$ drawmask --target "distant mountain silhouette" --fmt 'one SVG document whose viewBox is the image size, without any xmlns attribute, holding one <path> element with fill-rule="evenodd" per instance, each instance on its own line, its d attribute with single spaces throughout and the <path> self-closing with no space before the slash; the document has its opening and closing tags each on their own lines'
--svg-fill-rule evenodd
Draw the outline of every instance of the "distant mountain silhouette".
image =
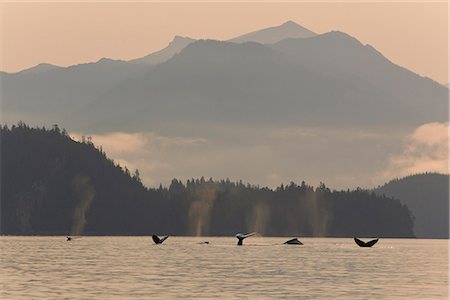
<svg viewBox="0 0 450 300">
<path fill-rule="evenodd" d="M 270 47 L 282 52 L 293 58 L 293 62 L 315 71 L 337 77 L 343 83 L 347 83 L 353 87 L 344 92 L 345 96 L 336 95 L 336 101 L 345 101 L 348 105 L 352 98 L 352 94 L 361 90 L 364 95 L 359 100 L 355 98 L 351 110 L 355 111 L 360 104 L 373 111 L 373 115 L 383 121 L 389 112 L 378 111 L 381 107 L 386 108 L 390 106 L 396 112 L 389 117 L 404 121 L 422 119 L 423 122 L 448 120 L 448 115 L 441 110 L 448 110 L 448 92 L 436 82 L 428 78 L 420 76 L 391 62 L 370 45 L 363 45 L 356 39 L 345 33 L 337 31 L 333 31 L 307 39 L 286 39 Z"/>
<path fill-rule="evenodd" d="M 301 38 L 310 37 L 316 35 L 315 33 L 299 25 L 292 21 L 288 21 L 279 26 L 268 28 L 245 34 L 227 41 L 232 42 L 240 43 L 247 42 L 255 42 L 263 44 L 272 44 L 287 38 Z M 128 61 L 134 63 L 157 64 L 167 61 L 182 50 L 188 45 L 197 40 L 187 37 L 175 36 L 168 46 L 158 51 L 137 59 L 130 60 Z"/>
<path fill-rule="evenodd" d="M 62 67 L 46 63 L 42 63 L 32 67 L 21 71 L 18 73 L 25 74 L 37 74 L 47 72 L 51 70 L 59 69 L 62 68 Z"/>
<path fill-rule="evenodd" d="M 164 129 L 173 126 L 185 128 L 197 128 L 216 122 L 236 125 L 261 124 L 287 126 L 314 126 L 376 128 L 396 127 L 411 130 L 427 122 L 448 121 L 448 89 L 430 79 L 422 77 L 392 63 L 371 46 L 363 45 L 353 37 L 341 32 L 331 32 L 306 38 L 287 39 L 271 45 L 249 42 L 240 44 L 207 40 L 191 42 L 180 52 L 165 62 L 155 65 L 102 59 L 98 62 L 53 70 L 40 74 L 1 74 L 2 88 L 3 116 L 7 122 L 15 122 L 21 119 L 40 124 L 50 119 L 54 123 L 61 123 L 74 130 L 94 133 L 99 131 Z M 295 24 L 289 22 L 279 28 L 297 28 Z"/>
<path fill-rule="evenodd" d="M 157 64 L 164 62 L 171 58 L 178 53 L 188 45 L 196 40 L 191 38 L 185 37 L 175 36 L 168 46 L 163 49 L 143 57 L 131 60 L 128 62 L 134 63 Z"/>
<path fill-rule="evenodd" d="M 73 111 L 81 111 L 95 101 L 106 91 L 119 82 L 144 70 L 151 68 L 151 66 L 140 64 L 133 64 L 122 61 L 103 58 L 96 62 L 76 65 L 65 68 L 50 68 L 45 72 L 35 72 L 31 69 L 12 74 L 0 73 L 0 80 L 2 84 L 2 113 L 11 113 L 19 120 L 28 120 L 42 125 L 47 120 L 57 123 L 74 117 L 77 124 L 80 118 Z"/>
<path fill-rule="evenodd" d="M 109 124 L 112 119 L 131 118 L 136 129 L 151 128 L 163 128 L 169 124 L 177 123 L 192 126 L 214 122 L 238 124 L 270 124 L 274 125 L 291 124 L 298 126 L 333 126 L 371 128 L 378 127 L 415 128 L 426 122 L 444 121 L 448 119 L 448 90 L 432 80 L 424 78 L 391 63 L 371 47 L 362 45 L 356 40 L 342 33 L 330 33 L 306 39 L 289 40 L 269 47 L 255 43 L 238 44 L 208 40 L 195 41 L 170 60 L 157 66 L 141 76 L 120 83 L 103 95 L 90 110 L 97 113 L 98 126 Z M 303 47 L 308 50 L 301 53 L 295 49 Z"/>
<path fill-rule="evenodd" d="M 420 238 L 449 238 L 449 175 L 438 174 L 434 173 L 429 173 L 425 174 L 420 174 L 409 176 L 399 179 L 393 180 L 375 189 L 376 194 L 384 195 L 398 199 L 409 208 L 415 217 L 414 228 L 415 235 Z"/>
<path fill-rule="evenodd" d="M 245 34 L 241 36 L 228 40 L 228 41 L 237 43 L 250 42 L 255 42 L 263 44 L 272 44 L 278 42 L 287 38 L 306 38 L 311 37 L 317 34 L 303 27 L 292 21 L 288 21 L 279 26 L 273 27 L 268 28 Z"/>
</svg>

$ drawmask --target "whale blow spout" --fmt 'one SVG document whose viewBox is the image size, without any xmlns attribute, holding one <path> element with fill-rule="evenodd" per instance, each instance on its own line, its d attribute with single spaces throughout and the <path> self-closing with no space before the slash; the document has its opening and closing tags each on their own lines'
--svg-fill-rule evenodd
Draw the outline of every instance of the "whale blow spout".
<svg viewBox="0 0 450 300">
<path fill-rule="evenodd" d="M 242 244 L 243 246 L 243 240 L 248 237 L 252 236 L 256 234 L 256 232 L 252 232 L 252 233 L 245 234 L 239 233 L 236 234 L 236 239 L 237 237 L 238 241 L 237 245 L 241 246 Z"/>
<path fill-rule="evenodd" d="M 156 234 L 155 236 L 153 233 L 152 238 L 155 244 L 161 244 L 170 236 L 166 236 L 162 238 L 159 238 Z"/>
<path fill-rule="evenodd" d="M 377 243 L 378 242 L 378 238 L 370 241 L 369 242 L 365 242 L 355 237 L 354 240 L 357 245 L 361 247 L 371 247 Z"/>
<path fill-rule="evenodd" d="M 296 245 L 303 245 L 303 243 L 302 242 L 297 239 L 299 238 L 294 238 L 292 239 L 287 241 L 283 244 Z"/>
</svg>

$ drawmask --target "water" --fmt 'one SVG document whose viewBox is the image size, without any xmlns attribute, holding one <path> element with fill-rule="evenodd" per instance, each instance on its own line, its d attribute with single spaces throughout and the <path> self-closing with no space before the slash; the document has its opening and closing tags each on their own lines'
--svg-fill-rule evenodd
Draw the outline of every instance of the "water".
<svg viewBox="0 0 450 300">
<path fill-rule="evenodd" d="M 235 246 L 237 240 L 233 237 L 226 238 L 216 237 L 170 237 L 163 245 L 154 245 L 150 237 L 84 237 L 69 242 L 63 237 L 0 237 L 1 261 L 1 299 L 122 299 L 219 298 L 223 299 L 244 298 L 363 299 L 393 299 L 397 298 L 412 299 L 448 299 L 448 240 L 381 239 L 373 248 L 360 248 L 350 239 L 314 238 L 301 238 L 305 246 L 282 245 L 288 238 L 251 237 L 244 241 L 244 247 Z M 199 243 L 208 240 L 210 244 L 205 246 Z"/>
</svg>

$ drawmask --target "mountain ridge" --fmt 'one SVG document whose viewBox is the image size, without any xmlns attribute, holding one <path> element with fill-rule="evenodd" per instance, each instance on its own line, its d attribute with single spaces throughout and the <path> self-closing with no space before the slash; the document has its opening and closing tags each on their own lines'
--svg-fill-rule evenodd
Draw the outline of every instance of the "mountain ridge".
<svg viewBox="0 0 450 300">
<path fill-rule="evenodd" d="M 195 40 L 191 38 L 187 37 L 175 36 L 171 42 L 164 48 L 160 50 L 147 55 L 143 57 L 130 60 L 127 62 L 133 63 L 158 64 L 164 62 L 171 58 L 178 53 Z"/>
<path fill-rule="evenodd" d="M 22 70 L 16 73 L 30 73 L 37 74 L 50 71 L 53 70 L 62 68 L 62 67 L 55 65 L 47 63 L 41 63 L 37 65 L 27 69 Z M 11 73 L 9 74 L 14 74 L 12 73 Z"/>
<path fill-rule="evenodd" d="M 80 109 L 70 113 L 94 120 L 99 119 L 106 127 L 115 114 L 136 120 L 135 124 L 141 124 L 134 130 L 141 130 L 154 125 L 144 125 L 142 112 L 153 107 L 149 113 L 160 111 L 155 121 L 166 113 L 178 120 L 187 122 L 200 120 L 207 115 L 201 112 L 205 107 L 211 115 L 208 120 L 236 121 L 264 119 L 274 121 L 281 115 L 288 122 L 305 125 L 358 126 L 376 124 L 414 124 L 418 126 L 426 122 L 443 121 L 448 119 L 446 112 L 448 90 L 441 85 L 436 84 L 392 63 L 372 47 L 363 45 L 356 39 L 342 32 L 331 32 L 304 39 L 287 39 L 271 45 L 265 45 L 254 42 L 234 43 L 225 41 L 205 40 L 194 41 L 168 60 L 155 66 L 147 64 L 137 64 L 121 61 L 102 59 L 95 63 L 78 65 L 65 69 L 59 69 L 38 75 L 2 75 L 4 86 L 4 108 L 16 114 L 28 110 L 35 111 L 51 102 L 53 112 L 67 111 L 67 105 L 75 105 Z M 174 108 L 168 111 L 168 103 L 175 101 L 191 102 L 195 105 L 185 110 Z M 385 122 L 378 121 L 377 114 L 384 115 Z M 124 107 L 123 98 L 128 98 L 129 104 Z M 66 118 L 61 116 L 54 121 L 63 122 Z M 279 99 L 280 103 L 276 105 L 271 99 Z M 82 124 L 88 125 L 89 120 L 83 120 Z M 34 95 L 42 95 L 31 101 Z M 115 110 L 106 113 L 109 108 Z M 197 107 L 202 102 L 204 107 Z"/>
<path fill-rule="evenodd" d="M 243 42 L 257 42 L 263 44 L 272 44 L 289 37 L 292 38 L 306 38 L 311 37 L 317 34 L 304 27 L 292 21 L 288 21 L 280 25 L 255 31 L 248 33 L 242 35 L 228 40 L 230 42 L 242 43 Z"/>
<path fill-rule="evenodd" d="M 266 42 L 259 40 L 258 42 L 258 37 L 253 38 L 253 34 L 258 34 L 262 32 L 266 33 L 268 31 L 269 36 L 274 33 L 280 35 L 276 37 L 270 37 L 268 43 L 273 43 L 288 37 L 309 37 L 317 34 L 292 21 L 288 21 L 280 25 L 266 28 L 252 32 L 227 40 L 233 42 L 246 42 L 250 41 L 257 42 L 264 44 Z M 146 64 L 157 64 L 166 61 L 178 53 L 185 47 L 197 39 L 176 35 L 168 45 L 164 48 L 141 57 L 129 60 L 127 62 L 139 64 L 141 63 Z M 95 62 L 88 62 L 71 65 L 67 67 L 61 67 L 45 63 L 41 63 L 33 67 L 24 69 L 17 72 L 5 72 L 3 73 L 14 74 L 31 71 L 37 67 L 41 68 L 41 65 L 46 65 L 61 68 L 68 68 L 80 65 L 95 63 L 99 62 L 101 59 Z M 276 32 L 280 30 L 292 30 L 289 32 L 284 33 L 282 32 Z M 125 60 L 116 60 L 110 59 L 113 61 L 125 61 Z M 249 40 L 246 36 L 252 37 Z"/>
<path fill-rule="evenodd" d="M 101 105 L 114 103 L 113 108 L 120 104 L 121 99 L 126 97 L 138 107 L 159 110 L 159 116 L 167 114 L 178 120 L 198 121 L 205 117 L 201 105 L 207 105 L 211 120 L 237 122 L 245 120 L 258 119 L 270 121 L 276 119 L 263 112 L 282 116 L 289 122 L 303 122 L 299 124 L 361 126 L 370 122 L 384 126 L 388 124 L 414 124 L 418 126 L 426 122 L 445 121 L 448 117 L 445 111 L 446 90 L 441 85 L 425 80 L 412 72 L 393 64 L 371 47 L 366 47 L 350 36 L 340 33 L 331 33 L 304 39 L 291 39 L 287 41 L 307 45 L 308 52 L 300 53 L 297 48 L 282 49 L 273 44 L 269 46 L 251 42 L 239 44 L 212 40 L 200 40 L 192 43 L 168 61 L 162 63 L 138 79 L 117 86 L 104 95 Z M 332 47 L 323 47 L 322 43 L 336 45 L 336 40 L 343 45 L 341 53 L 329 58 Z M 168 110 L 168 105 L 176 102 L 187 106 L 179 111 L 175 106 Z M 147 98 L 158 90 L 158 97 Z M 396 87 L 395 80 L 406 87 Z M 381 121 L 376 114 L 381 114 L 385 117 Z M 279 98 L 278 103 L 272 102 L 275 98 Z"/>
</svg>

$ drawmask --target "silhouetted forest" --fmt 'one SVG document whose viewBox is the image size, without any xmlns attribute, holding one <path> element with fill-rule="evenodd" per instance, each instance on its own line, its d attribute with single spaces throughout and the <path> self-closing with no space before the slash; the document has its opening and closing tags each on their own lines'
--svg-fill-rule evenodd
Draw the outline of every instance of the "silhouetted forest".
<svg viewBox="0 0 450 300">
<path fill-rule="evenodd" d="M 427 173 L 423 174 L 416 174 L 399 179 L 395 179 L 374 190 L 376 194 L 384 195 L 398 199 L 409 208 L 414 216 L 414 232 L 417 237 L 426 238 L 449 238 L 449 174 Z"/>
<path fill-rule="evenodd" d="M 1 129 L 1 234 L 16 235 L 148 235 L 153 233 L 176 235 L 233 235 L 237 232 L 257 231 L 263 235 L 280 236 L 352 236 L 413 237 L 413 219 L 407 207 L 396 200 L 363 190 L 332 191 L 323 184 L 315 188 L 303 182 L 299 184 L 293 183 L 273 189 L 228 180 L 194 179 L 182 182 L 174 178 L 169 187 L 147 188 L 141 182 L 138 171 L 131 172 L 107 157 L 101 148 L 96 148 L 88 136 L 79 142 L 73 140 L 55 124 L 51 129 L 29 127 L 22 122 L 9 128 L 5 125 Z"/>
</svg>

